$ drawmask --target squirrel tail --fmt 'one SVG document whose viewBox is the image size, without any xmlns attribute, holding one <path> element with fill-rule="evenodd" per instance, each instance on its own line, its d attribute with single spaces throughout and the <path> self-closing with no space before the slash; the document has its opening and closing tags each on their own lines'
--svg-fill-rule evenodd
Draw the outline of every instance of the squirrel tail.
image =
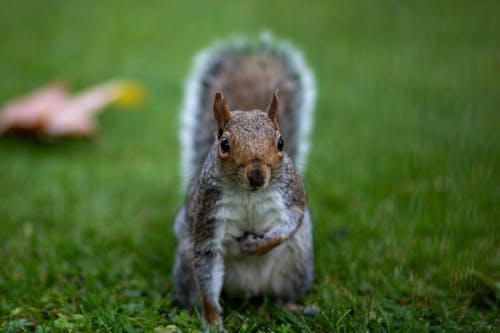
<svg viewBox="0 0 500 333">
<path fill-rule="evenodd" d="M 316 96 L 316 85 L 313 73 L 305 61 L 301 52 L 287 42 L 275 40 L 268 32 L 262 34 L 259 40 L 253 41 L 239 37 L 217 42 L 212 46 L 203 50 L 194 57 L 192 70 L 185 84 L 185 92 L 181 112 L 181 123 L 179 137 L 183 148 L 181 152 L 181 171 L 183 183 L 183 189 L 185 190 L 194 173 L 200 169 L 208 151 L 213 143 L 214 122 L 211 107 L 213 101 L 212 90 L 216 89 L 216 77 L 225 60 L 244 57 L 249 55 L 268 56 L 276 61 L 285 68 L 286 76 L 292 80 L 292 101 L 288 101 L 289 106 L 280 122 L 287 121 L 288 130 L 282 126 L 282 131 L 289 131 L 287 150 L 299 171 L 304 172 L 309 148 L 309 137 L 313 119 L 313 113 Z M 272 91 L 279 87 L 270 87 Z"/>
</svg>

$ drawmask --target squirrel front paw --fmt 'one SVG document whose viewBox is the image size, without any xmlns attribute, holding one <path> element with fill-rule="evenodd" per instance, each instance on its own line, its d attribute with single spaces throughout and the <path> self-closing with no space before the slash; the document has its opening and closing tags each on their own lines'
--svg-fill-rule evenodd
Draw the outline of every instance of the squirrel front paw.
<svg viewBox="0 0 500 333">
<path fill-rule="evenodd" d="M 282 242 L 284 240 L 280 237 L 271 238 L 264 235 L 258 235 L 250 233 L 246 233 L 246 234 L 238 238 L 237 239 L 239 243 L 241 251 L 245 254 L 250 255 L 264 255 Z"/>
<path fill-rule="evenodd" d="M 218 302 L 211 302 L 208 300 L 202 300 L 202 311 L 204 320 L 206 327 L 205 331 L 214 332 L 219 332 L 223 331 L 222 328 L 222 314 L 223 310 Z"/>
<path fill-rule="evenodd" d="M 256 254 L 257 249 L 262 241 L 262 236 L 250 233 L 247 233 L 242 236 L 237 238 L 241 251 L 245 254 Z"/>
</svg>

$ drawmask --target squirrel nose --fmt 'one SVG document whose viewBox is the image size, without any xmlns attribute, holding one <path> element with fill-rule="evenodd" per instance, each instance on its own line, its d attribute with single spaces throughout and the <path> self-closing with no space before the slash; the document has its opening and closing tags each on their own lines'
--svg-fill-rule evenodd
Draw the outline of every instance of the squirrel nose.
<svg viewBox="0 0 500 333">
<path fill-rule="evenodd" d="M 247 178 L 251 187 L 254 188 L 258 188 L 262 186 L 265 182 L 266 176 L 262 170 L 260 169 L 252 169 L 247 172 Z"/>
</svg>

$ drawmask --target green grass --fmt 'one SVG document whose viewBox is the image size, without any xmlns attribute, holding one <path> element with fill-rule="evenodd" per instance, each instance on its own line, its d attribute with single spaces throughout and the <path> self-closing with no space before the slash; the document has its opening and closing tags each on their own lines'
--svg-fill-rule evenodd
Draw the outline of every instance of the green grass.
<svg viewBox="0 0 500 333">
<path fill-rule="evenodd" d="M 256 35 L 265 28 L 301 47 L 317 75 L 319 92 L 312 148 L 306 178 L 308 201 L 314 217 L 316 279 L 304 302 L 318 305 L 321 310 L 316 317 L 303 317 L 283 311 L 270 300 L 264 302 L 224 300 L 226 329 L 239 332 L 496 331 L 500 328 L 500 115 L 500 7 L 497 1 L 330 1 L 319 2 L 287 1 L 206 2 L 194 1 L 36 1 L 3 1 L 0 16 L 0 102 L 12 98 L 56 78 L 66 78 L 75 90 L 116 76 L 138 80 L 147 88 L 149 101 L 137 112 L 112 107 L 100 117 L 102 132 L 96 139 L 52 142 L 14 138 L 0 138 L 0 331 L 12 332 L 101 331 L 185 331 L 201 329 L 200 320 L 172 306 L 170 277 L 175 243 L 172 231 L 172 218 L 182 202 L 178 170 L 180 147 L 176 139 L 178 113 L 184 80 L 195 52 L 215 39 L 237 33 Z"/>
</svg>

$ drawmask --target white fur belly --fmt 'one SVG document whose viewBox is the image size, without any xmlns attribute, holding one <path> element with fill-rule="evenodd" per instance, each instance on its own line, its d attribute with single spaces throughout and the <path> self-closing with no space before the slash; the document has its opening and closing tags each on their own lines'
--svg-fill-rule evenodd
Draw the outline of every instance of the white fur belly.
<svg viewBox="0 0 500 333">
<path fill-rule="evenodd" d="M 240 296 L 250 296 L 264 294 L 272 291 L 273 285 L 273 273 L 279 262 L 285 248 L 282 244 L 263 256 L 249 256 L 229 257 L 225 258 L 225 266 L 224 283 L 223 288 L 230 294 Z"/>
<path fill-rule="evenodd" d="M 258 191 L 253 192 L 244 190 L 225 190 L 215 209 L 215 217 L 219 222 L 220 228 L 218 234 L 224 255 L 228 257 L 240 255 L 239 247 L 237 239 L 247 233 L 262 234 L 271 228 L 271 227 L 285 222 L 287 218 L 285 205 L 281 193 L 276 189 L 269 187 Z"/>
<path fill-rule="evenodd" d="M 265 232 L 274 226 L 285 222 L 287 217 L 282 195 L 278 190 L 271 187 L 254 192 L 235 190 L 225 190 L 217 205 L 215 218 L 221 222 L 219 233 L 224 259 L 225 272 L 224 277 L 224 289 L 230 292 L 245 292 L 245 294 L 259 294 L 269 289 L 273 269 L 283 249 L 282 245 L 277 247 L 264 256 L 252 256 L 242 255 L 239 246 L 237 239 L 247 233 L 261 234 Z"/>
</svg>

